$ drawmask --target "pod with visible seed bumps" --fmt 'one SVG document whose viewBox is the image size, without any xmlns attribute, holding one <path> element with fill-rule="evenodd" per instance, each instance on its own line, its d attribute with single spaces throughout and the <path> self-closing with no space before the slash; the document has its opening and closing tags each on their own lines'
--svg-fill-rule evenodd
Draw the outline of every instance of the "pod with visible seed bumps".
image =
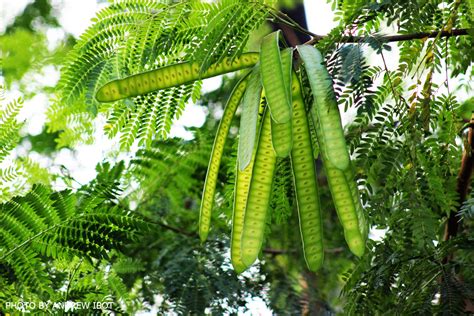
<svg viewBox="0 0 474 316">
<path fill-rule="evenodd" d="M 316 271 L 321 267 L 324 258 L 323 241 L 322 224 L 319 195 L 309 125 L 303 100 L 301 96 L 300 85 L 295 73 L 292 86 L 293 112 L 293 147 L 290 155 L 292 167 L 299 219 L 300 230 L 304 255 L 308 268 L 312 271 Z"/>
<path fill-rule="evenodd" d="M 289 92 L 285 87 L 285 83 L 279 46 L 279 41 L 280 31 L 276 31 L 264 37 L 261 44 L 260 63 L 262 82 L 270 111 L 272 119 L 277 123 L 285 123 L 291 120 L 291 104 Z"/>
<path fill-rule="evenodd" d="M 267 216 L 270 202 L 274 173 L 276 166 L 276 156 L 271 144 L 271 131 L 270 126 L 271 122 L 269 110 L 266 109 L 261 127 L 256 155 L 253 169 L 251 182 L 245 212 L 244 225 L 242 235 L 242 249 L 241 258 L 245 266 L 250 266 L 257 258 L 263 242 Z"/>
<path fill-rule="evenodd" d="M 252 149 L 251 159 L 245 168 L 241 168 L 239 160 L 237 163 L 234 196 L 231 242 L 231 262 L 236 272 L 239 273 L 243 272 L 247 267 L 242 261 L 241 256 L 242 252 L 241 241 L 245 215 L 245 210 L 251 181 L 257 146 L 254 142 L 254 146 Z M 261 125 L 259 118 L 263 112 L 265 103 L 262 95 L 256 115 L 256 126 Z M 251 77 L 249 80 L 249 86 L 251 82 Z M 239 153 L 241 149 L 239 142 Z M 242 125 L 240 129 L 244 128 Z"/>
<path fill-rule="evenodd" d="M 211 219 L 211 213 L 214 201 L 214 196 L 218 175 L 218 173 L 226 139 L 231 125 L 232 119 L 239 104 L 247 85 L 247 76 L 245 76 L 235 87 L 227 103 L 217 131 L 212 151 L 205 182 L 202 198 L 199 219 L 199 233 L 201 241 L 205 241 L 209 232 Z"/>
<path fill-rule="evenodd" d="M 106 84 L 99 89 L 96 94 L 96 100 L 100 102 L 111 102 L 152 92 L 158 90 L 189 83 L 201 79 L 208 78 L 222 74 L 254 66 L 258 61 L 259 53 L 244 53 L 232 62 L 227 57 L 220 64 L 211 66 L 208 70 L 201 74 L 199 72 L 199 65 L 195 63 L 184 62 L 133 75 L 125 78 L 112 81 Z"/>
<path fill-rule="evenodd" d="M 350 159 L 346 144 L 339 111 L 337 103 L 332 86 L 332 81 L 328 72 L 323 63 L 323 58 L 321 54 L 315 47 L 308 45 L 299 45 L 297 48 L 304 65 L 314 98 L 314 102 L 311 110 L 314 120 L 318 121 L 320 125 L 320 133 L 319 137 L 323 139 L 324 146 L 321 146 L 321 154 L 336 168 L 343 171 L 349 167 Z"/>
<path fill-rule="evenodd" d="M 272 141 L 273 147 L 278 157 L 287 157 L 290 153 L 293 144 L 292 135 L 292 121 L 291 119 L 284 123 L 277 123 L 273 118 L 272 121 L 271 127 L 272 133 Z M 283 80 L 285 89 L 289 95 L 290 104 L 291 104 L 292 94 L 291 96 L 292 74 L 292 49 L 288 48 L 281 51 L 281 63 L 283 76 Z"/>
<path fill-rule="evenodd" d="M 324 169 L 326 174 L 330 190 L 338 217 L 343 227 L 345 239 L 352 253 L 360 257 L 365 251 L 365 244 L 367 239 L 368 229 L 363 212 L 362 206 L 358 194 L 356 185 L 353 178 L 352 164 L 344 171 L 337 168 L 324 156 L 322 156 Z M 321 135 L 321 127 L 318 121 L 313 121 L 320 146 L 324 146 L 324 139 Z"/>
</svg>

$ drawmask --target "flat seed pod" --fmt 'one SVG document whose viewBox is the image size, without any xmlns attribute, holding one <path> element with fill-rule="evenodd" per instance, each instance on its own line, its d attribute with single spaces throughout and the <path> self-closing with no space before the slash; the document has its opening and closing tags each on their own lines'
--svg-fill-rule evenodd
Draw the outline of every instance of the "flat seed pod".
<svg viewBox="0 0 474 316">
<path fill-rule="evenodd" d="M 203 192 L 199 217 L 199 233 L 201 241 L 204 242 L 207 238 L 209 232 L 211 219 L 211 213 L 214 201 L 214 196 L 218 175 L 218 173 L 227 136 L 231 125 L 232 119 L 239 104 L 247 85 L 247 75 L 241 79 L 232 92 L 230 97 L 225 107 L 224 113 L 221 119 L 216 135 L 211 154 Z"/>
<path fill-rule="evenodd" d="M 257 144 L 254 141 L 254 147 L 252 150 L 251 158 L 248 165 L 243 170 L 239 167 L 237 167 L 236 174 L 234 194 L 233 214 L 231 238 L 231 262 L 236 272 L 239 273 L 243 272 L 247 267 L 242 261 L 242 245 L 241 241 L 244 222 L 245 209 L 251 182 Z M 261 115 L 263 111 L 264 105 L 263 97 L 261 95 L 261 101 L 257 110 L 257 118 L 256 125 L 261 125 L 261 120 L 258 119 Z M 249 86 L 251 83 L 250 78 L 249 80 Z"/>
<path fill-rule="evenodd" d="M 358 220 L 359 226 L 359 230 L 361 234 L 365 242 L 368 238 L 369 228 L 368 223 L 366 218 L 364 212 L 360 199 L 356 181 L 355 182 L 354 168 L 351 163 L 349 167 L 344 173 L 346 180 L 349 184 L 354 202 L 356 207 L 356 212 Z"/>
<path fill-rule="evenodd" d="M 239 170 L 244 170 L 249 164 L 251 160 L 257 132 L 257 124 L 259 108 L 261 101 L 262 87 L 261 82 L 260 69 L 258 63 L 252 71 L 249 77 L 247 88 L 244 94 L 242 102 L 242 111 L 239 130 L 240 134 L 238 152 L 238 162 Z"/>
<path fill-rule="evenodd" d="M 350 185 L 342 171 L 335 167 L 329 162 L 327 162 L 325 168 L 328 181 L 331 192 L 338 216 L 343 228 L 346 241 L 351 251 L 356 255 L 360 257 L 365 251 L 365 245 L 366 237 L 363 236 L 360 230 L 359 218 L 357 212 L 357 203 L 360 203 L 359 200 L 355 201 L 351 191 Z"/>
<path fill-rule="evenodd" d="M 292 127 L 290 121 L 285 123 L 277 124 L 272 118 L 271 123 L 272 146 L 278 158 L 279 157 L 287 157 L 291 151 L 293 141 L 292 140 Z"/>
<path fill-rule="evenodd" d="M 270 111 L 272 119 L 279 124 L 288 122 L 291 118 L 291 105 L 289 93 L 285 87 L 285 83 L 283 73 L 279 46 L 278 42 L 279 42 L 280 31 L 276 31 L 264 37 L 261 44 L 260 61 L 260 65 L 262 78 L 262 82 Z"/>
<path fill-rule="evenodd" d="M 244 224 L 245 208 L 252 176 L 253 162 L 253 158 L 250 163 L 243 171 L 237 170 L 237 173 L 235 183 L 234 198 L 233 213 L 231 239 L 231 262 L 235 271 L 240 274 L 248 267 L 243 262 L 241 257 L 242 255 L 241 240 Z"/>
<path fill-rule="evenodd" d="M 324 61 L 322 55 L 315 47 L 308 45 L 301 45 L 297 47 L 300 56 L 304 62 L 304 66 L 306 71 L 314 98 L 314 103 L 311 110 L 312 114 L 319 122 L 321 129 L 320 135 L 324 140 L 325 146 L 321 146 L 322 155 L 336 168 L 340 170 L 346 170 L 349 166 L 350 159 L 346 144 L 339 111 L 332 86 L 332 81 L 328 72 L 323 63 Z"/>
<path fill-rule="evenodd" d="M 96 94 L 96 100 L 100 102 L 111 102 L 152 92 L 158 90 L 189 83 L 201 79 L 208 78 L 222 74 L 254 66 L 258 61 L 259 53 L 244 53 L 232 62 L 227 57 L 220 63 L 216 65 L 211 65 L 209 69 L 200 75 L 199 71 L 200 67 L 195 63 L 184 62 L 133 75 L 125 78 L 112 81 L 106 84 L 99 89 Z"/>
<path fill-rule="evenodd" d="M 300 229 L 304 256 L 308 267 L 312 271 L 316 271 L 321 267 L 324 258 L 322 225 L 319 195 L 309 126 L 304 103 L 301 94 L 299 81 L 295 74 L 293 77 L 292 91 L 293 107 L 293 138 L 294 144 L 290 155 L 293 173 L 294 184 L 296 195 Z"/>
<path fill-rule="evenodd" d="M 290 153 L 293 144 L 292 135 L 292 120 L 288 120 L 287 122 L 283 123 L 276 123 L 274 119 L 272 119 L 271 129 L 272 131 L 272 141 L 273 147 L 278 157 L 287 157 Z M 288 93 L 290 102 L 291 105 L 292 94 L 291 96 L 292 71 L 292 51 L 289 47 L 281 52 L 281 61 L 283 77 L 284 81 L 285 89 Z"/>
<path fill-rule="evenodd" d="M 360 257 L 365 251 L 365 245 L 367 237 L 367 228 L 365 221 L 361 223 L 363 216 L 363 212 L 356 186 L 353 177 L 346 176 L 353 172 L 347 170 L 352 167 L 351 163 L 345 172 L 335 167 L 323 154 L 323 165 L 327 178 L 330 190 L 338 217 L 343 227 L 345 239 L 352 253 Z M 321 127 L 318 121 L 313 120 L 320 148 L 324 147 L 324 139 L 321 135 Z"/>
<path fill-rule="evenodd" d="M 286 48 L 281 51 L 281 62 L 283 78 L 285 86 L 286 93 L 288 93 L 288 97 L 290 105 L 292 104 L 292 80 L 294 80 L 293 71 L 293 50 L 290 48 Z"/>
<path fill-rule="evenodd" d="M 257 258 L 263 242 L 267 216 L 271 195 L 274 173 L 276 166 L 276 156 L 271 144 L 270 115 L 268 108 L 265 112 L 263 121 L 261 125 L 258 144 L 247 203 L 245 210 L 245 214 L 244 225 L 242 235 L 242 254 L 241 259 L 245 266 L 250 266 Z"/>
</svg>

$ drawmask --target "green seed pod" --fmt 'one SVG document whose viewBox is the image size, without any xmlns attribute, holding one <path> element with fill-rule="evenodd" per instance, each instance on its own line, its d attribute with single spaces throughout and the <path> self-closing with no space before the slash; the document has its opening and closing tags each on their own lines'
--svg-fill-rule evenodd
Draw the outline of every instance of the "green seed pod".
<svg viewBox="0 0 474 316">
<path fill-rule="evenodd" d="M 106 84 L 99 89 L 96 94 L 97 101 L 102 102 L 111 102 L 152 92 L 158 90 L 189 83 L 201 79 L 208 78 L 222 74 L 254 66 L 258 61 L 259 53 L 244 53 L 232 62 L 227 57 L 220 63 L 216 65 L 211 65 L 209 69 L 200 75 L 199 70 L 199 65 L 195 63 L 184 62 L 133 75 L 125 78 L 112 81 Z"/>
<path fill-rule="evenodd" d="M 284 72 L 283 74 L 282 64 L 278 42 L 279 42 L 280 31 L 276 31 L 264 37 L 261 44 L 260 61 L 260 65 L 263 85 L 265 92 L 272 119 L 277 123 L 285 123 L 291 120 L 291 104 L 289 92 L 285 87 Z"/>
<path fill-rule="evenodd" d="M 272 119 L 271 129 L 272 131 L 272 141 L 273 147 L 278 157 L 287 157 L 291 150 L 293 144 L 292 135 L 292 120 L 288 120 L 287 122 L 283 123 L 276 123 L 274 119 Z M 291 104 L 292 94 L 291 96 L 292 74 L 292 51 L 289 47 L 281 52 L 281 61 L 283 77 L 285 88 L 289 95 L 290 104 Z"/>
<path fill-rule="evenodd" d="M 355 203 L 360 203 L 359 199 L 354 200 L 351 190 L 350 185 L 342 171 L 335 167 L 329 162 L 325 162 L 325 169 L 330 189 L 339 219 L 343 227 L 346 241 L 351 251 L 356 255 L 360 257 L 365 251 L 365 245 L 366 237 L 362 235 L 360 229 L 359 218 L 357 212 L 358 205 Z"/>
<path fill-rule="evenodd" d="M 236 174 L 234 195 L 233 214 L 231 240 L 231 262 L 236 272 L 239 273 L 243 272 L 247 267 L 242 261 L 242 245 L 241 241 L 244 223 L 246 205 L 250 186 L 257 147 L 255 141 L 252 149 L 251 158 L 247 166 L 243 169 L 239 166 L 237 166 Z M 259 102 L 255 119 L 257 120 L 255 125 L 261 125 L 261 118 L 259 121 L 259 113 L 263 115 L 264 105 L 264 98 L 260 94 L 261 102 Z M 251 79 L 250 77 L 247 90 L 251 89 Z M 239 142 L 239 152 L 240 154 L 241 147 Z M 243 131 L 241 125 L 241 136 Z M 245 101 L 245 95 L 244 97 L 244 103 Z"/>
<path fill-rule="evenodd" d="M 351 162 L 348 169 L 344 173 L 346 180 L 349 184 L 353 199 L 356 209 L 357 219 L 358 217 L 359 230 L 361 234 L 364 239 L 364 244 L 368 238 L 369 228 L 368 223 L 366 218 L 364 212 L 360 199 L 356 181 L 355 182 L 354 168 Z"/>
<path fill-rule="evenodd" d="M 238 162 L 239 170 L 242 171 L 249 165 L 254 149 L 255 140 L 257 135 L 257 126 L 259 107 L 261 103 L 261 99 L 262 89 L 260 71 L 259 65 L 257 64 L 252 71 L 249 77 L 248 86 L 244 94 L 242 102 L 242 111 L 239 130 L 240 134 L 238 152 Z"/>
<path fill-rule="evenodd" d="M 290 155 L 293 173 L 294 184 L 296 195 L 299 219 L 300 230 L 304 255 L 308 268 L 312 271 L 318 270 L 322 265 L 324 256 L 323 243 L 322 224 L 319 195 L 309 126 L 306 112 L 303 100 L 301 96 L 300 85 L 295 73 L 293 76 L 292 94 L 293 104 L 293 138 L 294 144 Z"/>
<path fill-rule="evenodd" d="M 276 166 L 276 156 L 271 144 L 270 114 L 267 108 L 265 112 L 263 121 L 261 125 L 257 151 L 255 159 L 249 193 L 245 210 L 245 214 L 244 225 L 242 235 L 242 254 L 241 259 L 245 266 L 250 266 L 257 258 L 263 242 L 267 216 L 271 195 L 274 173 Z"/>
<path fill-rule="evenodd" d="M 323 63 L 324 61 L 320 52 L 312 46 L 306 45 L 302 45 L 297 47 L 299 54 L 303 61 L 314 98 L 314 103 L 311 110 L 315 120 L 319 121 L 321 128 L 320 137 L 323 138 L 325 146 L 321 146 L 322 155 L 336 168 L 342 170 L 346 170 L 349 166 L 350 159 L 346 144 L 339 111 L 337 103 L 332 86 L 332 81 L 328 72 Z"/>
<path fill-rule="evenodd" d="M 344 172 L 337 168 L 323 155 L 323 165 L 327 178 L 329 186 L 338 217 L 343 227 L 345 239 L 351 251 L 356 255 L 361 257 L 365 251 L 365 245 L 367 238 L 368 228 L 364 218 L 363 211 L 356 185 L 354 181 L 353 174 L 351 163 Z M 324 137 L 322 137 L 321 127 L 318 121 L 313 121 L 320 146 L 324 148 Z"/>
<path fill-rule="evenodd" d="M 247 76 L 245 76 L 235 87 L 225 107 L 224 113 L 219 125 L 216 135 L 212 150 L 204 187 L 200 211 L 199 222 L 199 233 L 201 241 L 204 242 L 207 238 L 209 232 L 211 219 L 211 213 L 214 201 L 214 196 L 218 175 L 221 160 L 227 136 L 231 125 L 232 119 L 239 104 L 247 85 Z"/>
</svg>

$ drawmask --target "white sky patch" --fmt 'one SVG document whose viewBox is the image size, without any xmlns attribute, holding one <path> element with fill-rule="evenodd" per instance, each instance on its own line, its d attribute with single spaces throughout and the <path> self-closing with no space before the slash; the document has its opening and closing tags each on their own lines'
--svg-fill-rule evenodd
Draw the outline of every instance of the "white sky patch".
<svg viewBox="0 0 474 316">
<path fill-rule="evenodd" d="M 18 121 L 25 121 L 25 125 L 24 127 L 27 133 L 31 135 L 36 135 L 40 134 L 43 128 L 44 124 L 46 120 L 46 116 L 45 111 L 48 100 L 48 96 L 42 93 L 38 93 L 32 98 L 25 101 L 21 110 L 18 116 Z"/>
<path fill-rule="evenodd" d="M 8 25 L 12 23 L 16 16 L 22 12 L 28 3 L 32 2 L 32 0 L 0 0 L 0 33 L 3 33 Z"/>
<path fill-rule="evenodd" d="M 67 149 L 62 149 L 55 158 L 53 165 L 58 166 L 63 165 L 68 171 L 71 177 L 75 179 L 78 183 L 73 183 L 74 186 L 78 186 L 86 184 L 95 178 L 97 173 L 95 169 L 96 165 L 103 161 L 107 158 L 111 158 L 112 153 L 118 152 L 119 146 L 119 136 L 111 139 L 106 136 L 103 131 L 103 127 L 105 124 L 105 118 L 101 117 L 98 117 L 95 122 L 95 131 L 94 135 L 95 143 L 90 145 L 82 144 L 74 147 L 74 151 Z M 120 152 L 120 154 L 112 160 L 123 160 L 128 163 L 130 156 L 128 152 Z"/>
<path fill-rule="evenodd" d="M 221 86 L 222 82 L 222 75 L 218 76 L 210 78 L 203 80 L 202 90 L 201 88 L 201 90 L 203 94 L 217 90 Z"/>
<path fill-rule="evenodd" d="M 319 35 L 324 35 L 329 33 L 337 24 L 334 20 L 334 14 L 331 9 L 331 5 L 324 0 L 304 0 L 305 10 L 308 29 L 312 32 Z"/>
<path fill-rule="evenodd" d="M 51 52 L 52 51 L 60 44 L 62 40 L 64 40 L 66 34 L 65 33 L 63 29 L 59 28 L 48 28 L 46 31 L 46 36 L 48 43 L 48 48 Z"/>
<path fill-rule="evenodd" d="M 206 109 L 203 107 L 192 103 L 188 103 L 185 108 L 181 116 L 178 120 L 174 122 L 169 133 L 169 137 L 178 137 L 182 138 L 186 140 L 190 140 L 194 138 L 193 133 L 187 130 L 186 131 L 186 127 L 201 127 L 205 123 L 206 117 Z"/>
<path fill-rule="evenodd" d="M 98 4 L 95 0 L 53 0 L 52 2 L 54 7 L 58 8 L 59 15 L 58 19 L 65 31 L 71 33 L 77 38 L 91 25 L 91 20 L 101 8 L 107 6 L 107 3 Z"/>
<path fill-rule="evenodd" d="M 60 78 L 60 72 L 55 66 L 51 65 L 46 65 L 48 66 L 43 67 L 39 73 L 37 73 L 33 74 L 33 81 L 38 83 L 44 86 L 47 86 L 52 87 L 56 85 Z"/>
<path fill-rule="evenodd" d="M 249 310 L 242 315 L 249 316 L 253 316 L 257 315 L 264 316 L 268 315 L 269 316 L 273 314 L 266 304 L 261 298 L 256 297 L 246 304 Z"/>
<path fill-rule="evenodd" d="M 58 12 L 58 19 L 63 28 L 70 33 L 77 37 L 91 24 L 91 20 L 100 8 L 104 7 L 108 4 L 106 3 L 97 4 L 96 0 L 51 0 L 52 7 Z M 31 0 L 0 0 L 0 32 L 4 32 L 5 28 L 13 21 L 15 17 L 23 11 L 26 5 L 34 1 Z"/>
<path fill-rule="evenodd" d="M 382 241 L 385 236 L 388 230 L 388 228 L 384 229 L 380 229 L 373 227 L 370 228 L 370 229 L 368 238 L 374 241 Z"/>
</svg>

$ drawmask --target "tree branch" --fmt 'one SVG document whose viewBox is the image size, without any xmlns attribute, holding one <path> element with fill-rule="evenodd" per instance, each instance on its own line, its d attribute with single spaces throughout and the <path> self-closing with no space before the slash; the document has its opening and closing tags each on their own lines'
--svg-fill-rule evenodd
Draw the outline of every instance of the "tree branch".
<svg viewBox="0 0 474 316">
<path fill-rule="evenodd" d="M 468 131 L 467 142 L 463 153 L 460 170 L 457 177 L 457 188 L 459 209 L 461 208 L 468 195 L 468 191 L 471 180 L 472 172 L 474 168 L 474 112 L 471 117 L 470 125 Z M 452 211 L 450 214 L 445 226 L 444 240 L 446 241 L 456 236 L 459 230 L 459 224 L 460 226 L 458 215 L 459 211 Z M 452 258 L 452 254 L 443 258 L 443 263 L 449 262 Z"/>
<path fill-rule="evenodd" d="M 382 37 L 380 41 L 387 42 L 392 42 L 407 41 L 416 39 L 431 38 L 436 38 L 439 34 L 439 37 L 447 37 L 468 35 L 468 29 L 454 29 L 450 31 L 443 31 L 423 32 L 408 34 L 403 34 L 387 35 Z M 344 36 L 341 38 L 341 42 L 350 43 L 358 43 L 366 40 L 367 37 L 363 36 Z M 304 44 L 312 45 L 320 41 L 326 37 L 321 35 L 316 35 L 310 40 Z"/>
<path fill-rule="evenodd" d="M 160 226 L 161 227 L 176 233 L 181 234 L 185 236 L 196 238 L 198 237 L 198 235 L 194 233 L 188 232 L 184 230 L 171 226 L 162 222 L 154 221 L 152 221 L 152 223 Z"/>
</svg>

